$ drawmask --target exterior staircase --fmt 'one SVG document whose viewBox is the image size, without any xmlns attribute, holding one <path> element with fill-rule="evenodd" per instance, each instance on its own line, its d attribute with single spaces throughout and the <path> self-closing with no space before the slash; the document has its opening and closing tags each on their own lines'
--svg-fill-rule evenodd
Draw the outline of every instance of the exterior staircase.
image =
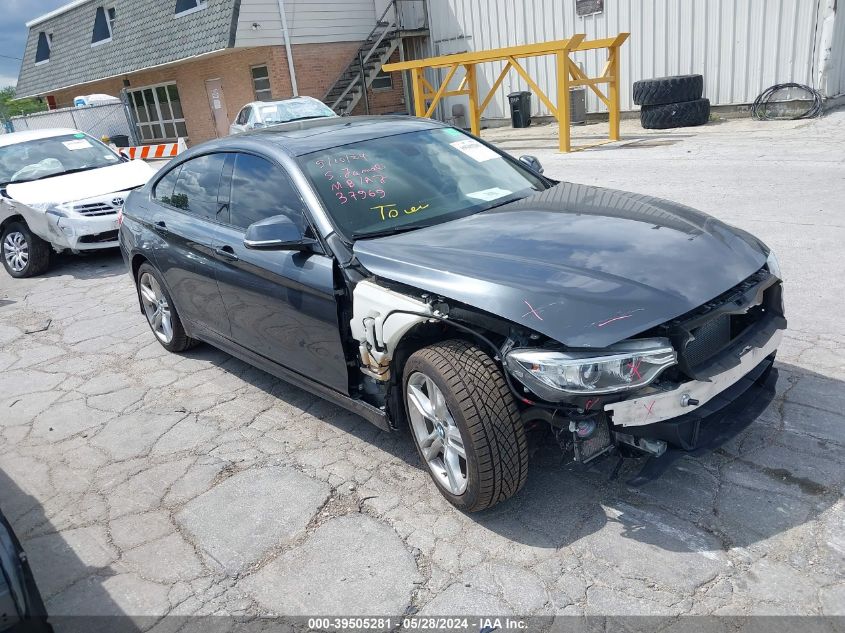
<svg viewBox="0 0 845 633">
<path fill-rule="evenodd" d="M 377 22 L 376 26 L 359 48 L 354 57 L 321 100 L 340 116 L 350 115 L 362 98 L 366 98 L 363 88 L 364 83 L 369 89 L 373 80 L 401 43 L 400 26 L 397 22 L 395 6 L 391 3 Z"/>
</svg>

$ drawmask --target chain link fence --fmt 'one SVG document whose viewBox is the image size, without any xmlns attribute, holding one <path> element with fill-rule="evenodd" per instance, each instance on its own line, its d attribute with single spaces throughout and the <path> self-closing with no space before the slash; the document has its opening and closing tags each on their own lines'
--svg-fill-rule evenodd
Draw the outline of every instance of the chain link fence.
<svg viewBox="0 0 845 633">
<path fill-rule="evenodd" d="M 10 118 L 11 130 L 17 132 L 29 130 L 55 128 L 70 128 L 77 129 L 96 138 L 106 137 L 126 136 L 131 144 L 137 144 L 136 130 L 125 105 L 121 103 L 115 103 L 82 107 L 72 107 Z"/>
</svg>

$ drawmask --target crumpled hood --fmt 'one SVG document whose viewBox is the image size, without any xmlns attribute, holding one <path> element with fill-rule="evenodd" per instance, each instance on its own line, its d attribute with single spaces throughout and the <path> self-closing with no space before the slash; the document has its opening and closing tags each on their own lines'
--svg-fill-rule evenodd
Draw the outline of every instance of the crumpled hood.
<svg viewBox="0 0 845 633">
<path fill-rule="evenodd" d="M 355 242 L 354 251 L 360 263 L 373 274 L 458 301 L 521 324 L 572 347 L 605 347 L 686 313 L 730 289 L 761 268 L 768 257 L 765 246 L 749 234 L 682 205 L 650 197 L 563 182 L 553 188 L 499 208 L 451 222 L 399 235 Z"/>
<path fill-rule="evenodd" d="M 11 198 L 28 206 L 56 204 L 76 201 L 143 186 L 157 171 L 142 160 L 123 162 L 97 169 L 28 182 L 8 184 L 6 191 Z"/>
</svg>

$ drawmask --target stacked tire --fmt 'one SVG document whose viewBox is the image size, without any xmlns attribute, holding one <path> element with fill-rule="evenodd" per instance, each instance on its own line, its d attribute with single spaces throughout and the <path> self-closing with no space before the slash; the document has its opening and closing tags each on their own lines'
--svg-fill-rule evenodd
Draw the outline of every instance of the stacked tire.
<svg viewBox="0 0 845 633">
<path fill-rule="evenodd" d="M 698 126 L 708 122 L 710 114 L 710 101 L 703 97 L 703 76 L 697 74 L 640 80 L 634 83 L 633 90 L 634 103 L 641 106 L 641 124 L 644 129 L 663 129 Z"/>
</svg>

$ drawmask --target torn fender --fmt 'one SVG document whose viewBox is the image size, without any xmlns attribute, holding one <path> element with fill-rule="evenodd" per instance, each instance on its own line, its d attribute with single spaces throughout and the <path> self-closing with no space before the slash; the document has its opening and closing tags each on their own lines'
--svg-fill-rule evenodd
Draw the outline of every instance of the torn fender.
<svg viewBox="0 0 845 633">
<path fill-rule="evenodd" d="M 399 342 L 406 333 L 416 325 L 426 321 L 425 317 L 393 312 L 399 310 L 427 314 L 431 314 L 431 308 L 425 303 L 419 300 L 383 287 L 371 281 L 362 281 L 356 285 L 353 295 L 353 316 L 350 324 L 353 337 L 359 342 L 362 363 L 373 377 L 383 380 L 388 379 L 387 366 Z"/>
</svg>

